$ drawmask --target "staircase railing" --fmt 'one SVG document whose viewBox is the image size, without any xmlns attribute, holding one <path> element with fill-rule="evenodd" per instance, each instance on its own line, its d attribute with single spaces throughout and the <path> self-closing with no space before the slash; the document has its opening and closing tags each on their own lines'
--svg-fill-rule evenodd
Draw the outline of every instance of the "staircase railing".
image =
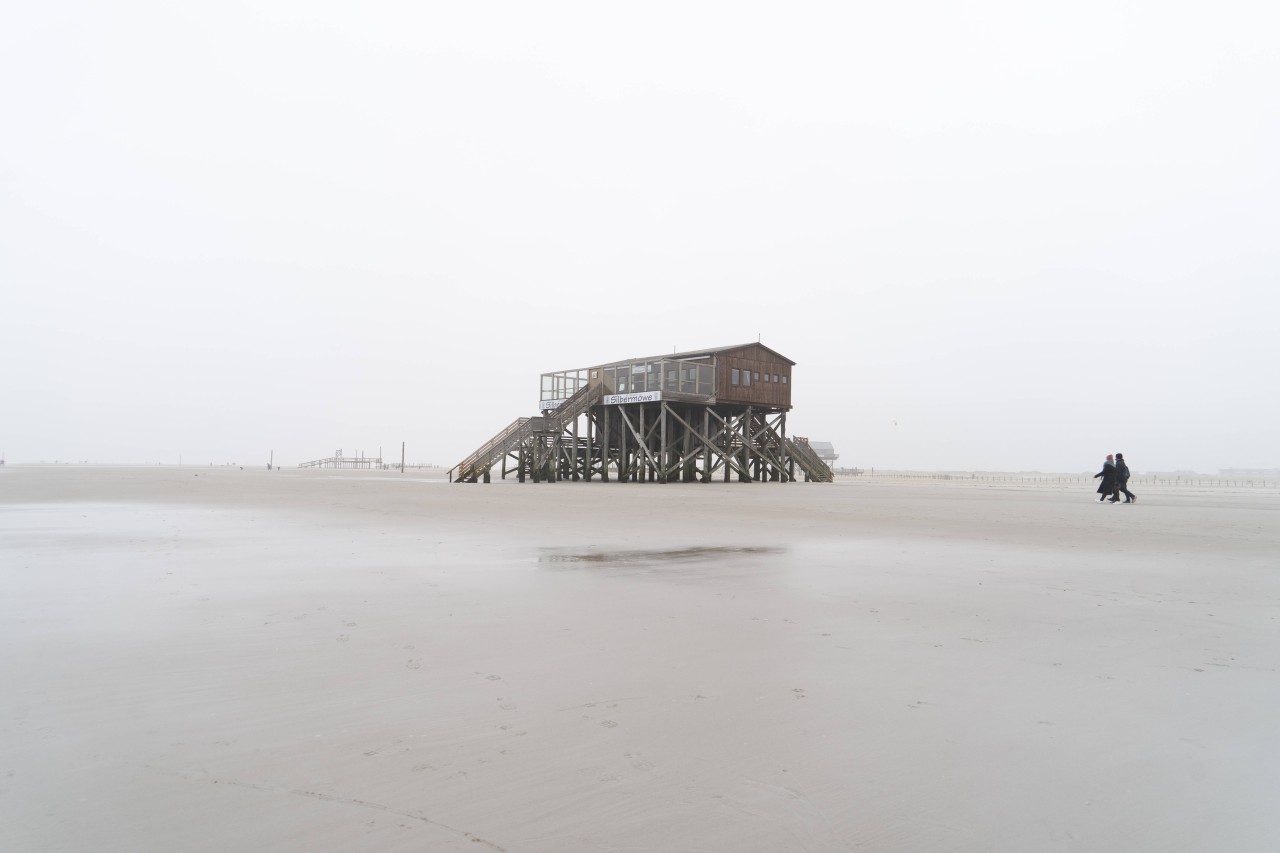
<svg viewBox="0 0 1280 853">
<path fill-rule="evenodd" d="M 834 482 L 834 474 L 831 468 L 816 453 L 806 439 L 800 439 L 788 437 L 786 441 L 788 451 L 791 456 L 804 472 L 810 481 L 819 482 Z"/>
<path fill-rule="evenodd" d="M 471 481 L 490 468 L 505 454 L 517 448 L 535 433 L 550 432 L 558 434 L 566 424 L 585 413 L 600 399 L 603 392 L 601 387 L 588 385 L 581 388 L 554 410 L 548 410 L 539 417 L 518 418 L 456 466 L 449 471 L 449 477 L 456 482 Z"/>
<path fill-rule="evenodd" d="M 472 479 L 489 468 L 508 451 L 522 442 L 534 429 L 543 427 L 543 418 L 522 417 L 515 420 L 477 450 L 449 471 L 449 477 L 456 482 L 464 482 Z"/>
<path fill-rule="evenodd" d="M 585 413 L 602 398 L 603 390 L 601 385 L 585 385 L 554 409 L 544 412 L 545 417 L 555 420 L 560 428 Z"/>
</svg>

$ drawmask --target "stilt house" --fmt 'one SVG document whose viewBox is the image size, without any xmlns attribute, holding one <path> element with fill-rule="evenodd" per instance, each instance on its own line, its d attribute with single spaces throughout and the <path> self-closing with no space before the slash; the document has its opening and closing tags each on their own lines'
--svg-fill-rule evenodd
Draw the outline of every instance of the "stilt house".
<svg viewBox="0 0 1280 853">
<path fill-rule="evenodd" d="M 788 440 L 786 431 L 795 362 L 758 342 L 726 347 L 629 359 L 589 367 L 542 374 L 538 417 L 519 418 L 449 472 L 451 479 L 461 482 L 489 481 L 492 469 L 500 463 L 502 477 L 512 473 L 521 481 L 582 481 L 661 482 L 758 481 L 831 480 L 830 470 L 803 441 Z"/>
</svg>

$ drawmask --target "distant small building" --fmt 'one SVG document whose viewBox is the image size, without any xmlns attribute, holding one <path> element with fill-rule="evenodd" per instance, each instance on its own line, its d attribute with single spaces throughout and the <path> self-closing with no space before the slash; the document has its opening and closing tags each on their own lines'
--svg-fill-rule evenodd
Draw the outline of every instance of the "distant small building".
<svg viewBox="0 0 1280 853">
<path fill-rule="evenodd" d="M 839 458 L 839 454 L 835 450 L 833 445 L 829 442 L 814 441 L 810 440 L 809 445 L 817 455 L 821 459 L 830 467 L 834 467 L 834 462 Z"/>
</svg>

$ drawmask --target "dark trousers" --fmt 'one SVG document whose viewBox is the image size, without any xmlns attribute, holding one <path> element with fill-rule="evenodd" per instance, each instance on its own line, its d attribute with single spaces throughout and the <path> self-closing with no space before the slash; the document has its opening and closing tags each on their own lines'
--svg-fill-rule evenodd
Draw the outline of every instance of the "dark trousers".
<svg viewBox="0 0 1280 853">
<path fill-rule="evenodd" d="M 1134 495 L 1127 488 L 1128 479 L 1119 480 L 1117 485 L 1116 490 L 1113 494 L 1113 500 L 1119 500 L 1119 494 L 1122 493 L 1126 496 L 1126 502 L 1133 501 Z"/>
</svg>

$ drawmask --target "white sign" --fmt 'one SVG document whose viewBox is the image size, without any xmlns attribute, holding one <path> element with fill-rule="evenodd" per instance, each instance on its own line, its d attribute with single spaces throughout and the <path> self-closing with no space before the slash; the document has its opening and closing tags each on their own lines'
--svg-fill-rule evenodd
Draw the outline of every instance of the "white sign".
<svg viewBox="0 0 1280 853">
<path fill-rule="evenodd" d="M 608 395 L 604 396 L 602 402 L 607 405 L 616 405 L 634 403 L 653 402 L 662 400 L 662 393 L 659 391 L 651 391 L 628 394 L 622 394 Z"/>
<path fill-rule="evenodd" d="M 566 399 L 546 400 L 540 401 L 539 406 L 539 411 L 545 411 L 557 408 L 567 401 Z"/>
</svg>

